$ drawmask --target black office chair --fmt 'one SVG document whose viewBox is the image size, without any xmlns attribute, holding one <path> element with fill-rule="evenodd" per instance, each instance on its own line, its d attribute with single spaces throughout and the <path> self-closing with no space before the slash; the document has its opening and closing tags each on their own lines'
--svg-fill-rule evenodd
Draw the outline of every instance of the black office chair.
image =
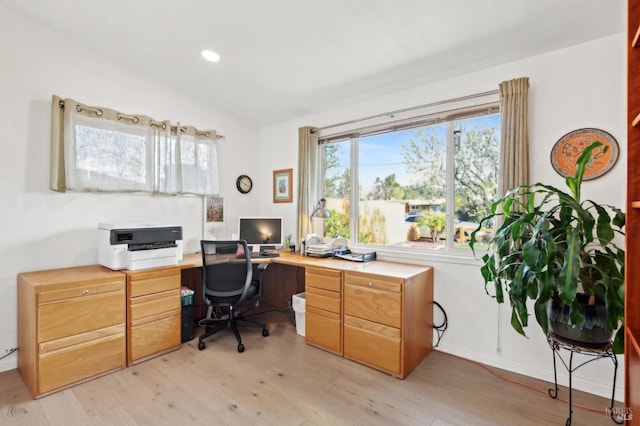
<svg viewBox="0 0 640 426">
<path fill-rule="evenodd" d="M 259 276 L 254 280 L 250 254 L 246 241 L 242 240 L 231 241 L 201 240 L 201 250 L 203 262 L 202 275 L 202 292 L 204 301 L 208 306 L 207 316 L 199 323 L 205 326 L 205 333 L 199 337 L 198 349 L 202 351 L 205 347 L 204 339 L 219 331 L 230 328 L 238 342 L 237 351 L 244 352 L 244 347 L 237 326 L 242 325 L 262 328 L 262 334 L 265 338 L 270 334 L 265 324 L 245 320 L 242 314 L 236 311 L 237 307 L 245 302 L 255 300 L 254 306 L 258 306 L 262 289 L 263 273 L 269 264 L 263 263 L 258 265 Z"/>
</svg>

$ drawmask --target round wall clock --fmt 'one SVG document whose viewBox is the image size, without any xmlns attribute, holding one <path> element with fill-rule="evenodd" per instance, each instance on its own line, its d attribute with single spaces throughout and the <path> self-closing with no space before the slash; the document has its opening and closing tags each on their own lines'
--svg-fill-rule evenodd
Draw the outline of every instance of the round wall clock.
<svg viewBox="0 0 640 426">
<path fill-rule="evenodd" d="M 236 183 L 236 187 L 239 192 L 244 194 L 249 193 L 252 189 L 253 185 L 252 181 L 250 177 L 246 175 L 241 175 L 237 178 Z"/>
<path fill-rule="evenodd" d="M 567 133 L 558 140 L 554 146 L 551 153 L 551 162 L 555 170 L 563 177 L 572 176 L 575 174 L 576 162 L 583 150 L 596 140 L 602 142 L 603 146 L 599 147 L 593 151 L 591 160 L 586 167 L 585 174 L 582 180 L 587 180 L 594 179 L 603 175 L 609 171 L 615 164 L 619 155 L 619 149 L 616 139 L 610 134 L 602 130 L 593 128 L 583 128 Z"/>
</svg>

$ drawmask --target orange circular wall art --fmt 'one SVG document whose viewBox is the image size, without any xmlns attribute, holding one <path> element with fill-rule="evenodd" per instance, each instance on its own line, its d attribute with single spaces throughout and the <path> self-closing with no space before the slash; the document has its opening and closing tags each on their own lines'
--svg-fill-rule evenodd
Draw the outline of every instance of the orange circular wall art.
<svg viewBox="0 0 640 426">
<path fill-rule="evenodd" d="M 585 128 L 572 131 L 561 137 L 555 144 L 551 153 L 551 161 L 554 168 L 559 174 L 565 177 L 574 175 L 576 166 L 576 162 L 582 151 L 592 143 L 597 140 L 603 143 L 603 146 L 599 147 L 593 151 L 591 161 L 587 164 L 583 180 L 594 179 L 603 175 L 609 171 L 615 164 L 618 158 L 619 152 L 619 148 L 616 140 L 612 135 L 602 130 L 593 128 Z"/>
</svg>

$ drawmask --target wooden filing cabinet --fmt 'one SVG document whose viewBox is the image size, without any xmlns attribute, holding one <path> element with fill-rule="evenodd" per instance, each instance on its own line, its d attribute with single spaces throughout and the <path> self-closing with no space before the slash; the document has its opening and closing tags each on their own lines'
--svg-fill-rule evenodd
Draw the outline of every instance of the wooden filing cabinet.
<svg viewBox="0 0 640 426">
<path fill-rule="evenodd" d="M 306 267 L 305 272 L 306 311 L 305 318 L 305 338 L 307 343 L 339 355 L 343 355 L 342 340 L 342 271 L 332 269 L 313 267 Z"/>
<path fill-rule="evenodd" d="M 433 299 L 433 269 L 429 268 L 380 262 L 374 262 L 362 267 L 359 271 L 345 271 L 343 296 L 344 300 L 344 357 L 351 359 L 401 378 L 405 377 L 432 351 Z"/>
<path fill-rule="evenodd" d="M 18 274 L 18 369 L 32 396 L 36 398 L 87 380 L 125 367 L 125 275 L 97 265 L 82 267 L 59 269 Z"/>
<path fill-rule="evenodd" d="M 137 271 L 125 271 L 126 276 L 127 300 L 127 365 L 132 365 L 158 355 L 180 348 L 181 344 L 181 298 L 180 294 L 181 280 L 180 267 L 163 267 Z"/>
</svg>

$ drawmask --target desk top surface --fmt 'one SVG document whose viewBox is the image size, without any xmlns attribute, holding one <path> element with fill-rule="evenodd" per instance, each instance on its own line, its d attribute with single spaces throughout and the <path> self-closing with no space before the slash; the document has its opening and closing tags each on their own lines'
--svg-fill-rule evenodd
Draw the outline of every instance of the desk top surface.
<svg viewBox="0 0 640 426">
<path fill-rule="evenodd" d="M 303 256 L 297 253 L 287 252 L 281 252 L 279 257 L 252 258 L 252 263 L 268 263 L 279 264 L 302 267 L 314 267 L 374 274 L 377 275 L 387 275 L 396 277 L 407 278 L 425 271 L 432 268 L 428 266 L 415 265 L 383 261 L 378 260 L 369 262 L 355 262 L 333 258 L 320 258 L 308 256 Z M 184 255 L 183 260 L 177 265 L 183 269 L 202 267 L 202 257 L 200 253 Z"/>
</svg>

